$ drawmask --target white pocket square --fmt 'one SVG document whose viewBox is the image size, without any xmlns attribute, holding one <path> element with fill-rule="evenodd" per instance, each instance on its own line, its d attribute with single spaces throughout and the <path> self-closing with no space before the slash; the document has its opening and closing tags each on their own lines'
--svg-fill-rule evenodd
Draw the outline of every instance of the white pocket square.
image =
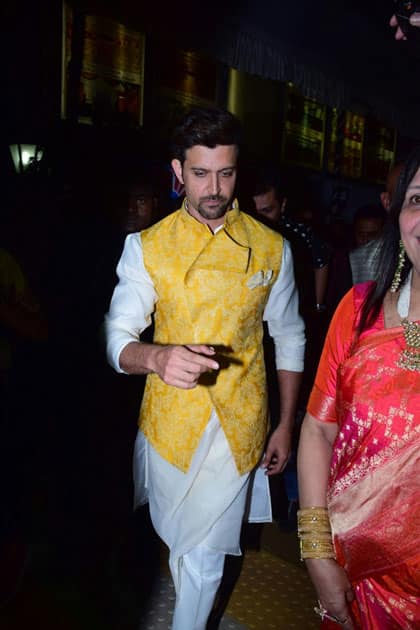
<svg viewBox="0 0 420 630">
<path fill-rule="evenodd" d="M 257 272 L 248 280 L 247 285 L 250 289 L 255 288 L 259 286 L 266 286 L 270 283 L 273 273 L 272 269 L 265 272 L 261 270 Z"/>
</svg>

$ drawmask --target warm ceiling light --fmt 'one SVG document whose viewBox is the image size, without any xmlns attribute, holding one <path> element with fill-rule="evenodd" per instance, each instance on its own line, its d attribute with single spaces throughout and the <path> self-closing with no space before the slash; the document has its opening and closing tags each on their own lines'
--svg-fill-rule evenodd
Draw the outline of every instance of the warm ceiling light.
<svg viewBox="0 0 420 630">
<path fill-rule="evenodd" d="M 20 174 L 25 173 L 34 173 L 39 171 L 40 166 L 44 153 L 43 148 L 36 144 L 13 144 L 9 146 L 16 173 Z"/>
</svg>

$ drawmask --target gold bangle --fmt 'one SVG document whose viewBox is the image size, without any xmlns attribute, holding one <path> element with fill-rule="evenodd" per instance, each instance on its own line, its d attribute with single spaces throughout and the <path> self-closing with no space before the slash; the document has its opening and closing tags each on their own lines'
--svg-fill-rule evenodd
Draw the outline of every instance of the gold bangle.
<svg viewBox="0 0 420 630">
<path fill-rule="evenodd" d="M 298 529 L 298 537 L 304 537 L 308 535 L 318 537 L 316 536 L 320 536 L 322 537 L 325 535 L 330 538 L 331 538 L 331 529 L 327 527 L 318 527 L 320 528 L 306 529 Z"/>
<path fill-rule="evenodd" d="M 300 509 L 297 514 L 298 520 L 298 531 L 299 533 L 307 531 L 320 532 L 330 532 L 331 528 L 327 508 L 315 507 Z"/>
<path fill-rule="evenodd" d="M 313 559 L 335 558 L 334 548 L 332 540 L 331 527 L 328 515 L 328 508 L 312 506 L 314 507 L 304 508 L 298 511 L 298 536 L 300 540 L 300 550 L 301 560 L 315 558 Z"/>
<path fill-rule="evenodd" d="M 298 525 L 298 533 L 311 532 L 331 532 L 331 527 L 329 522 L 322 523 L 318 522 L 310 522 L 306 524 L 300 522 Z"/>
<path fill-rule="evenodd" d="M 331 541 L 332 537 L 331 532 L 315 532 L 309 531 L 311 532 L 304 532 L 300 534 L 299 533 L 299 538 L 303 540 L 309 540 L 313 539 L 316 540 Z"/>
<path fill-rule="evenodd" d="M 325 507 L 321 507 L 311 506 L 313 507 L 299 509 L 297 513 L 299 517 L 306 517 L 310 518 L 314 517 L 323 519 L 324 518 L 328 518 L 328 509 Z"/>
<path fill-rule="evenodd" d="M 330 540 L 315 538 L 300 538 L 300 560 L 311 559 L 335 559 L 335 553 L 331 538 Z"/>
</svg>

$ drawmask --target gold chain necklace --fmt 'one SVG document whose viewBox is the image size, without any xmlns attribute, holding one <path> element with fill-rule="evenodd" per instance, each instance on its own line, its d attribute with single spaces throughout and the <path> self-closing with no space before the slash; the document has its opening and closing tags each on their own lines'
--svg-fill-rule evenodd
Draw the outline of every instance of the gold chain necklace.
<svg viewBox="0 0 420 630">
<path fill-rule="evenodd" d="M 406 347 L 402 352 L 397 363 L 399 367 L 413 371 L 420 371 L 420 324 L 416 322 L 409 322 L 408 315 L 409 310 L 411 293 L 412 271 L 410 273 L 400 292 L 397 304 L 397 311 L 402 319 L 401 323 L 404 330 L 404 336 Z"/>
</svg>

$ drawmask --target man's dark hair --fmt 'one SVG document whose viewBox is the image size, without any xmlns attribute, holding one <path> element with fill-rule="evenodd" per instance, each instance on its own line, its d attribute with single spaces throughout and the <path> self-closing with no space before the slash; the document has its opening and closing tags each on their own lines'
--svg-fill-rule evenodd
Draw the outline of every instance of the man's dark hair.
<svg viewBox="0 0 420 630">
<path fill-rule="evenodd" d="M 174 158 L 180 160 L 181 164 L 185 161 L 186 155 L 186 151 L 194 146 L 199 145 L 214 149 L 218 145 L 235 145 L 239 148 L 241 141 L 242 131 L 241 124 L 237 117 L 224 109 L 210 108 L 195 108 L 189 111 L 175 129 L 172 138 L 172 154 Z"/>
<path fill-rule="evenodd" d="M 380 220 L 383 226 L 386 222 L 387 218 L 387 213 L 383 206 L 379 204 L 367 204 L 357 209 L 354 215 L 353 221 L 354 225 L 358 220 L 365 219 L 369 219 Z"/>
<path fill-rule="evenodd" d="M 280 202 L 285 195 L 285 189 L 283 183 L 282 183 L 278 174 L 278 168 L 270 165 L 264 165 L 257 171 L 254 182 L 252 196 L 264 195 L 273 189 L 276 199 Z"/>
</svg>

